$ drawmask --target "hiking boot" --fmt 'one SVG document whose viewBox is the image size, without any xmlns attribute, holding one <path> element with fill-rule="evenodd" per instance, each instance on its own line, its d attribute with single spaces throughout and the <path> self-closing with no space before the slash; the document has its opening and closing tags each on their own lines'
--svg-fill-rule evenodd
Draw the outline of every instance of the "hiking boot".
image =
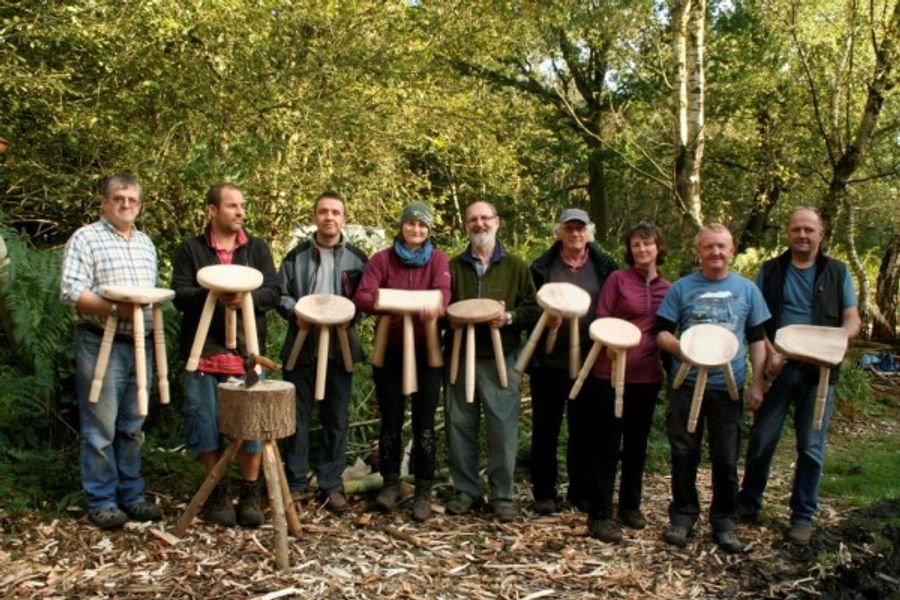
<svg viewBox="0 0 900 600">
<path fill-rule="evenodd" d="M 791 526 L 786 535 L 787 541 L 800 546 L 805 546 L 810 543 L 812 532 L 812 526 L 808 524 L 793 523 Z"/>
<path fill-rule="evenodd" d="M 446 507 L 449 513 L 455 515 L 463 515 L 469 512 L 479 504 L 479 501 L 475 498 L 463 493 L 458 493 L 453 499 L 449 501 Z"/>
<path fill-rule="evenodd" d="M 494 503 L 492 507 L 495 520 L 501 523 L 508 523 L 514 521 L 517 517 L 517 512 L 513 503 L 511 502 L 502 502 L 500 503 Z"/>
<path fill-rule="evenodd" d="M 97 510 L 90 510 L 88 514 L 90 521 L 100 529 L 114 529 L 122 527 L 129 519 L 127 514 L 114 505 Z"/>
<path fill-rule="evenodd" d="M 720 531 L 713 534 L 714 539 L 719 549 L 728 554 L 739 554 L 743 552 L 745 545 L 737 538 L 735 531 Z"/>
<path fill-rule="evenodd" d="M 591 537 L 607 543 L 617 543 L 621 541 L 623 537 L 621 530 L 612 519 L 603 519 L 588 517 L 588 527 Z"/>
<path fill-rule="evenodd" d="M 324 499 L 324 507 L 335 515 L 342 515 L 346 513 L 351 509 L 348 502 L 342 491 L 338 489 L 328 491 Z"/>
<path fill-rule="evenodd" d="M 124 505 L 122 508 L 130 520 L 140 522 L 157 521 L 161 519 L 163 515 L 161 508 L 155 504 L 148 502 L 145 499 L 140 501 Z"/>
<path fill-rule="evenodd" d="M 646 519 L 639 509 L 626 509 L 619 511 L 618 516 L 619 522 L 626 527 L 633 529 L 642 529 L 646 527 Z"/>
<path fill-rule="evenodd" d="M 263 480 L 260 478 L 254 481 L 245 480 L 241 482 L 239 496 L 237 511 L 237 521 L 241 526 L 249 528 L 257 528 L 263 524 L 264 518 L 260 503 Z"/>
<path fill-rule="evenodd" d="M 666 530 L 663 536 L 665 542 L 671 545 L 682 548 L 687 546 L 690 533 L 690 531 L 687 527 L 675 525 L 670 525 Z"/>
<path fill-rule="evenodd" d="M 388 513 L 392 511 L 396 505 L 401 493 L 401 489 L 399 479 L 396 475 L 384 477 L 384 483 L 375 500 L 375 505 L 381 512 Z"/>
<path fill-rule="evenodd" d="M 423 522 L 429 519 L 432 513 L 431 504 L 431 484 L 430 483 L 417 483 L 412 510 L 412 516 L 415 521 L 419 522 Z"/>
<path fill-rule="evenodd" d="M 542 499 L 536 499 L 533 503 L 532 507 L 535 513 L 542 515 L 547 515 L 555 513 L 557 509 L 557 504 L 555 499 L 551 498 L 546 498 Z"/>
<path fill-rule="evenodd" d="M 233 526 L 236 521 L 236 517 L 234 507 L 232 502 L 228 485 L 225 483 L 221 483 L 214 488 L 204 505 L 199 514 L 199 518 L 205 522 L 227 526 Z"/>
</svg>

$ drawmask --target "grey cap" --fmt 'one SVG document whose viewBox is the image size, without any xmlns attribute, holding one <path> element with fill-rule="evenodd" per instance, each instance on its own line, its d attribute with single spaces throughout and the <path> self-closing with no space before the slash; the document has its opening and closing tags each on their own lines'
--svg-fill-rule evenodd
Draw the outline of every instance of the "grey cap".
<svg viewBox="0 0 900 600">
<path fill-rule="evenodd" d="M 419 202 L 412 202 L 405 206 L 401 214 L 401 224 L 411 220 L 419 220 L 430 228 L 433 226 L 434 218 L 432 210 L 425 203 Z"/>
<path fill-rule="evenodd" d="M 563 210 L 557 222 L 561 224 L 571 221 L 579 221 L 586 225 L 593 224 L 588 214 L 584 210 L 575 208 L 569 208 L 564 210 Z"/>
</svg>

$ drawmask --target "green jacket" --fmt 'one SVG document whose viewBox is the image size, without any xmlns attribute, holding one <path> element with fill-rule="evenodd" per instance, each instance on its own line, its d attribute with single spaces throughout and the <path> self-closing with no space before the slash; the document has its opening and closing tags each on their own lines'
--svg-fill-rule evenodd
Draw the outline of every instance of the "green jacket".
<svg viewBox="0 0 900 600">
<path fill-rule="evenodd" d="M 471 245 L 461 254 L 453 258 L 450 263 L 452 286 L 451 302 L 475 298 L 489 298 L 504 302 L 506 311 L 512 313 L 513 323 L 500 329 L 504 353 L 508 354 L 517 350 L 521 342 L 521 331 L 530 332 L 541 312 L 536 302 L 536 291 L 527 263 L 520 257 L 506 253 L 498 240 L 490 261 L 490 267 L 483 276 L 479 277 L 475 267 L 477 259 L 472 255 Z M 493 349 L 490 337 L 489 324 L 476 325 L 476 353 L 478 357 L 493 357 Z"/>
</svg>

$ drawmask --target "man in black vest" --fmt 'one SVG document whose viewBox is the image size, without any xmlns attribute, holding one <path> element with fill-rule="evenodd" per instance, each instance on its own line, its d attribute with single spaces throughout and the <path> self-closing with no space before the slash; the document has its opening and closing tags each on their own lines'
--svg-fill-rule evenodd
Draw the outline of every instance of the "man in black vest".
<svg viewBox="0 0 900 600">
<path fill-rule="evenodd" d="M 793 324 L 810 324 L 845 328 L 849 339 L 858 335 L 861 326 L 855 291 L 846 265 L 819 252 L 825 233 L 818 212 L 814 208 L 801 207 L 792 212 L 787 231 L 789 250 L 778 257 L 764 262 L 756 279 L 773 317 L 766 324 L 766 377 L 774 382 L 761 403 L 748 402 L 748 407 L 756 413 L 751 431 L 744 477 L 739 497 L 739 515 L 744 521 L 757 522 L 773 456 L 789 406 L 793 403 L 797 453 L 791 500 L 791 525 L 786 538 L 797 545 L 808 545 L 812 532 L 812 519 L 817 508 L 818 486 L 823 468 L 826 433 L 833 407 L 837 369 L 832 370 L 821 431 L 813 429 L 813 412 L 819 375 L 816 367 L 787 360 L 775 350 L 771 343 L 778 328 Z"/>
</svg>

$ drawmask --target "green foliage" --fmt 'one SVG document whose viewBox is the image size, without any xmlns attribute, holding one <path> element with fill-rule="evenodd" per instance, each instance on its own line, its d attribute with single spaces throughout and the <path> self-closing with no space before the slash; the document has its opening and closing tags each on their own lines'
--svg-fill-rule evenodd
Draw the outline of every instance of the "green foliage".
<svg viewBox="0 0 900 600">
<path fill-rule="evenodd" d="M 840 448 L 830 447 L 827 456 L 821 488 L 823 494 L 827 494 L 836 502 L 844 506 L 866 506 L 881 500 L 896 498 L 898 490 L 896 477 L 900 470 L 900 438 L 895 435 L 866 435 L 847 438 Z"/>
</svg>

